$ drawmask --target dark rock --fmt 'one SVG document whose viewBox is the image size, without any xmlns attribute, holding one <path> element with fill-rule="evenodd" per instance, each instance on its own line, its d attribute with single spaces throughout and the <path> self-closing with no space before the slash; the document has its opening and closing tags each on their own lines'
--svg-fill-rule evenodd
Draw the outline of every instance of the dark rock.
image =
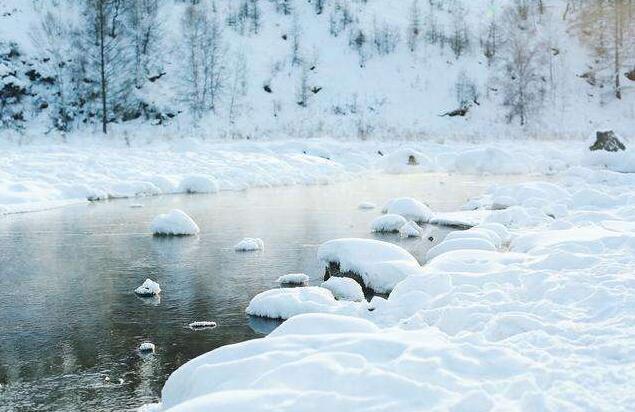
<svg viewBox="0 0 635 412">
<path fill-rule="evenodd" d="M 630 71 L 625 73 L 625 77 L 628 79 L 632 81 L 635 81 L 635 67 L 634 69 Z"/>
<path fill-rule="evenodd" d="M 264 91 L 266 91 L 268 93 L 272 93 L 272 89 L 271 89 L 270 85 L 264 85 L 263 87 Z"/>
<path fill-rule="evenodd" d="M 418 164 L 418 162 L 415 156 L 413 155 L 409 155 L 408 160 L 408 165 L 413 166 L 417 166 Z"/>
<path fill-rule="evenodd" d="M 626 149 L 625 145 L 621 142 L 613 131 L 609 130 L 610 131 L 598 131 L 596 134 L 596 139 L 595 143 L 588 148 L 592 151 L 605 150 L 603 151 L 614 152 L 627 150 Z"/>
</svg>

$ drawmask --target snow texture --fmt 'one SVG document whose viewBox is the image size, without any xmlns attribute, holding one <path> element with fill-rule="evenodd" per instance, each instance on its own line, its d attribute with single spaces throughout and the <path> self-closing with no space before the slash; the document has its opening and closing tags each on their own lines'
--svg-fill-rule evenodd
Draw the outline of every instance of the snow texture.
<svg viewBox="0 0 635 412">
<path fill-rule="evenodd" d="M 399 215 L 395 214 L 386 214 L 378 217 L 371 222 L 371 231 L 380 233 L 382 232 L 393 233 L 397 233 L 408 222 L 405 218 Z"/>
<path fill-rule="evenodd" d="M 358 302 L 364 300 L 364 294 L 361 286 L 353 279 L 341 277 L 332 277 L 321 284 L 321 287 L 330 290 L 335 298 L 339 300 L 358 301 Z"/>
<path fill-rule="evenodd" d="M 179 236 L 194 235 L 198 234 L 200 230 L 196 223 L 185 212 L 175 209 L 166 214 L 161 214 L 154 219 L 151 224 L 151 230 L 154 235 L 169 236 Z"/>
<path fill-rule="evenodd" d="M 256 238 L 245 238 L 234 246 L 234 250 L 240 252 L 253 251 L 264 250 L 264 243 L 262 239 Z"/>
<path fill-rule="evenodd" d="M 150 279 L 146 279 L 141 286 L 135 289 L 135 294 L 144 297 L 150 297 L 158 295 L 161 291 L 160 285 L 156 282 Z"/>
<path fill-rule="evenodd" d="M 389 201 L 383 208 L 383 213 L 400 215 L 401 216 L 408 220 L 412 220 L 418 223 L 427 223 L 432 219 L 433 215 L 432 211 L 428 206 L 417 200 L 412 198 L 405 197 L 403 198 L 396 198 Z"/>
<path fill-rule="evenodd" d="M 308 284 L 309 280 L 309 276 L 303 273 L 291 273 L 289 274 L 280 276 L 276 281 L 282 285 L 301 285 Z"/>
<path fill-rule="evenodd" d="M 420 227 L 415 221 L 410 221 L 404 225 L 400 228 L 399 232 L 401 236 L 406 238 L 415 237 L 420 237 L 424 234 L 424 229 Z"/>
</svg>

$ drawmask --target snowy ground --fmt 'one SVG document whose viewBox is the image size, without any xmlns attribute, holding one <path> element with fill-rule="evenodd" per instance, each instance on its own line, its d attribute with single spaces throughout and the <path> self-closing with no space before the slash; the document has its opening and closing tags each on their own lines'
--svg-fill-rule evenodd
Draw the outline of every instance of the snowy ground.
<svg viewBox="0 0 635 412">
<path fill-rule="evenodd" d="M 493 141 L 489 144 L 428 142 L 343 141 L 323 139 L 223 143 L 189 139 L 125 147 L 122 142 L 94 140 L 92 144 L 32 144 L 20 147 L 8 142 L 0 146 L 0 214 L 38 210 L 89 200 L 190 192 L 212 193 L 221 190 L 243 190 L 248 188 L 300 184 L 323 184 L 378 172 L 401 173 L 436 171 L 476 174 L 516 174 L 555 173 L 574 166 L 591 164 L 602 165 L 607 163 L 617 170 L 635 170 L 632 151 L 606 159 L 598 156 L 591 158 L 584 152 L 588 142 L 572 141 L 558 143 L 531 141 Z M 407 165 L 410 155 L 416 158 L 417 166 Z"/>
<path fill-rule="evenodd" d="M 173 373 L 162 391 L 162 404 L 147 406 L 147 410 L 194 411 L 214 410 L 287 411 L 396 411 L 446 410 L 459 411 L 533 411 L 630 410 L 635 399 L 635 257 L 635 175 L 581 166 L 597 162 L 571 149 L 566 156 L 537 144 L 514 151 L 508 148 L 484 159 L 488 151 L 470 152 L 470 147 L 420 146 L 416 148 L 427 155 L 433 168 L 462 169 L 492 173 L 498 170 L 528 172 L 563 170 L 550 182 L 536 182 L 494 187 L 467 205 L 500 209 L 489 212 L 482 226 L 449 238 L 447 246 L 434 252 L 423 267 L 396 285 L 387 300 L 376 299 L 370 304 L 332 300 L 327 289 L 315 288 L 272 291 L 266 295 L 268 311 L 279 317 L 277 302 L 296 303 L 286 307 L 289 319 L 268 337 L 223 347 L 192 360 Z M 364 169 L 361 163 L 321 163 L 330 178 Z M 369 159 L 375 148 L 368 144 L 356 154 L 348 146 L 347 156 Z M 334 158 L 345 155 L 334 142 L 328 147 Z M 619 155 L 608 158 L 614 168 Z M 449 160 L 462 158 L 460 166 Z"/>
</svg>

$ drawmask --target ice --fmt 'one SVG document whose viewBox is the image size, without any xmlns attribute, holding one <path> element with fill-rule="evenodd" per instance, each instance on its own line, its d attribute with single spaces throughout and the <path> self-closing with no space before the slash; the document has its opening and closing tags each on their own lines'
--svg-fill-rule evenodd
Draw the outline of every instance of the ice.
<svg viewBox="0 0 635 412">
<path fill-rule="evenodd" d="M 400 281 L 409 275 L 419 273 L 422 269 L 414 257 L 407 251 L 393 244 L 376 240 L 347 238 L 329 241 L 321 245 L 318 251 L 318 258 L 327 269 L 330 263 L 337 263 L 341 274 L 350 273 L 359 277 L 366 287 L 378 293 L 388 293 Z"/>
<path fill-rule="evenodd" d="M 426 205 L 415 199 L 407 197 L 396 198 L 389 201 L 383 208 L 383 212 L 389 214 L 395 214 L 403 216 L 406 220 L 412 220 L 418 223 L 427 223 L 433 216 L 432 210 Z"/>
<path fill-rule="evenodd" d="M 135 289 L 135 294 L 144 297 L 150 297 L 158 295 L 161 291 L 160 285 L 156 282 L 150 279 L 146 279 L 142 285 Z"/>
<path fill-rule="evenodd" d="M 200 230 L 196 223 L 195 223 L 185 212 L 175 209 L 166 214 L 161 214 L 154 219 L 151 224 L 151 230 L 155 235 L 176 236 L 194 235 L 198 234 Z"/>
<path fill-rule="evenodd" d="M 339 300 L 358 301 L 362 301 L 365 297 L 361 286 L 353 279 L 340 277 L 332 277 L 321 284 L 321 287 L 330 290 L 335 298 Z"/>
<path fill-rule="evenodd" d="M 372 232 L 379 232 L 396 233 L 400 231 L 401 227 L 405 225 L 408 221 L 403 217 L 396 214 L 386 214 L 378 217 L 371 222 L 371 228 Z"/>
<path fill-rule="evenodd" d="M 420 237 L 424 234 L 424 229 L 420 227 L 417 223 L 413 221 L 409 221 L 409 222 L 405 224 L 401 227 L 399 231 L 401 236 L 406 238 L 413 237 Z"/>
<path fill-rule="evenodd" d="M 264 250 L 264 243 L 262 239 L 256 238 L 245 238 L 234 246 L 234 250 L 242 252 L 249 251 L 253 251 Z"/>
<path fill-rule="evenodd" d="M 277 280 L 277 282 L 283 285 L 301 285 L 308 284 L 309 280 L 309 276 L 303 273 L 292 273 L 280 276 Z"/>
</svg>

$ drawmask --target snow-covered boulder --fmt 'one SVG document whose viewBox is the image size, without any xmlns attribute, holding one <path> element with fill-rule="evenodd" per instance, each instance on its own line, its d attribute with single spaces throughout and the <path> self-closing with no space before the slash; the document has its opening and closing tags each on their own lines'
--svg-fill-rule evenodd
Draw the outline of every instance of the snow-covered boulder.
<svg viewBox="0 0 635 412">
<path fill-rule="evenodd" d="M 188 193 L 192 194 L 197 193 L 215 193 L 219 191 L 219 185 L 215 179 L 207 176 L 201 175 L 191 175 L 184 178 L 180 183 L 177 190 L 182 193 Z"/>
<path fill-rule="evenodd" d="M 290 273 L 292 274 L 282 275 L 276 281 L 282 285 L 306 285 L 309 281 L 309 276 L 303 273 Z"/>
<path fill-rule="evenodd" d="M 155 353 L 156 347 L 153 343 L 149 342 L 142 342 L 138 348 L 138 351 L 143 354 L 151 353 Z"/>
<path fill-rule="evenodd" d="M 196 322 L 192 322 L 188 325 L 190 329 L 194 330 L 211 329 L 216 328 L 217 324 L 213 321 L 194 321 Z"/>
<path fill-rule="evenodd" d="M 377 207 L 375 203 L 364 201 L 365 202 L 361 202 L 358 206 L 358 209 L 363 210 L 371 210 L 376 208 Z"/>
<path fill-rule="evenodd" d="M 404 225 L 400 228 L 399 232 L 402 237 L 410 238 L 411 237 L 421 237 L 424 232 L 424 229 L 420 227 L 417 223 L 413 221 L 409 221 Z"/>
<path fill-rule="evenodd" d="M 396 233 L 408 222 L 405 218 L 399 215 L 395 214 L 385 214 L 387 215 L 380 216 L 373 220 L 371 224 L 371 228 L 372 232 L 383 233 Z"/>
<path fill-rule="evenodd" d="M 330 277 L 329 279 L 321 284 L 321 287 L 330 290 L 336 299 L 340 300 L 357 301 L 361 301 L 365 298 L 362 287 L 354 280 L 350 278 L 338 277 Z"/>
<path fill-rule="evenodd" d="M 420 224 L 429 222 L 433 216 L 432 210 L 425 204 L 415 199 L 406 197 L 392 199 L 387 202 L 382 211 L 387 214 L 396 214 L 401 216 L 408 220 L 412 220 Z"/>
<path fill-rule="evenodd" d="M 432 160 L 424 154 L 416 150 L 407 148 L 396 150 L 396 151 L 385 156 L 382 161 L 384 169 L 387 173 L 397 174 L 415 172 L 430 171 L 434 169 Z"/>
<path fill-rule="evenodd" d="M 161 292 L 160 285 L 156 282 L 150 279 L 146 279 L 143 284 L 134 290 L 134 293 L 142 297 L 152 297 L 157 295 Z"/>
<path fill-rule="evenodd" d="M 245 311 L 248 315 L 264 317 L 275 319 L 287 319 L 293 316 L 305 313 L 327 313 L 332 311 L 337 302 L 332 294 L 329 290 L 318 287 L 300 287 L 296 288 L 290 288 L 272 289 L 261 293 L 253 297 Z"/>
<path fill-rule="evenodd" d="M 166 214 L 161 214 L 152 221 L 151 230 L 154 235 L 175 236 L 195 235 L 199 233 L 200 230 L 196 223 L 185 212 L 175 209 Z"/>
<path fill-rule="evenodd" d="M 264 243 L 262 239 L 256 238 L 245 238 L 234 246 L 234 250 L 239 252 L 252 251 L 264 250 Z"/>
<path fill-rule="evenodd" d="M 397 283 L 412 274 L 421 273 L 422 269 L 415 258 L 407 251 L 394 244 L 370 239 L 345 238 L 329 241 L 321 245 L 318 251 L 318 258 L 323 264 L 326 271 L 325 280 L 328 280 L 331 276 L 350 277 L 358 281 L 367 288 L 377 293 L 389 293 Z"/>
<path fill-rule="evenodd" d="M 496 248 L 491 241 L 481 237 L 475 238 L 464 238 L 444 240 L 444 241 L 430 249 L 426 255 L 426 260 L 429 261 L 442 254 L 453 251 L 462 250 L 473 250 L 496 251 Z"/>
</svg>

